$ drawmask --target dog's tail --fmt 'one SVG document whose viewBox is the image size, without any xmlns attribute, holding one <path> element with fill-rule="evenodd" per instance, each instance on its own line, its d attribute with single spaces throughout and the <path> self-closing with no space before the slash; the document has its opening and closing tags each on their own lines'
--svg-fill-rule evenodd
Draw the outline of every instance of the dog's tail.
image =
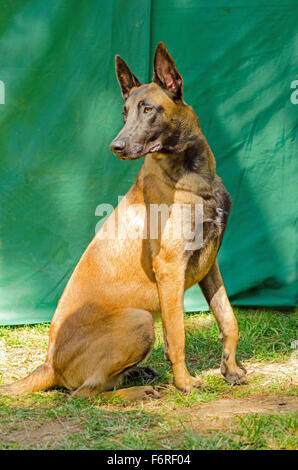
<svg viewBox="0 0 298 470">
<path fill-rule="evenodd" d="M 26 377 L 15 382 L 11 384 L 0 386 L 0 394 L 9 395 L 20 395 L 28 393 L 35 392 L 47 389 L 55 385 L 55 376 L 53 368 L 47 364 L 43 364 L 43 365 L 39 367 L 32 373 Z"/>
</svg>

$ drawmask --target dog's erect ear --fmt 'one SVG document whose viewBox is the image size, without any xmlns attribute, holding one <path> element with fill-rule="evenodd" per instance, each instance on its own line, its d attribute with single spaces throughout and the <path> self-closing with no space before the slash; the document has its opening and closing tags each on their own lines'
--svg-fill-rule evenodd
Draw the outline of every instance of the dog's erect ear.
<svg viewBox="0 0 298 470">
<path fill-rule="evenodd" d="M 157 47 L 155 52 L 154 63 L 154 70 L 153 81 L 163 88 L 169 95 L 173 100 L 177 101 L 182 99 L 183 91 L 183 80 L 180 74 L 177 69 L 176 65 L 173 59 L 169 53 L 164 43 L 160 42 Z"/>
<path fill-rule="evenodd" d="M 130 91 L 133 87 L 137 87 L 141 86 L 141 84 L 137 78 L 133 75 L 125 61 L 118 55 L 116 55 L 115 58 L 115 66 L 116 74 L 119 84 L 121 88 L 123 98 L 126 100 L 128 96 Z"/>
</svg>

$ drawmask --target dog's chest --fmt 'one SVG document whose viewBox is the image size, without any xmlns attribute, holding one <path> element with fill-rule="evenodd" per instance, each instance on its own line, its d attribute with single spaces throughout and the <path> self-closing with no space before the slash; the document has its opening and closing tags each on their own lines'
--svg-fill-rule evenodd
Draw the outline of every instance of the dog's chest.
<svg viewBox="0 0 298 470">
<path fill-rule="evenodd" d="M 231 202 L 228 194 L 218 177 L 214 178 L 213 183 L 201 182 L 200 175 L 187 177 L 177 186 L 171 186 L 162 180 L 161 175 L 146 174 L 136 186 L 131 198 L 146 207 L 144 222 L 146 236 L 149 240 L 152 263 L 156 256 L 163 256 L 167 262 L 175 262 L 185 264 L 185 284 L 187 288 L 199 281 L 209 270 L 217 254 L 226 225 Z"/>
</svg>

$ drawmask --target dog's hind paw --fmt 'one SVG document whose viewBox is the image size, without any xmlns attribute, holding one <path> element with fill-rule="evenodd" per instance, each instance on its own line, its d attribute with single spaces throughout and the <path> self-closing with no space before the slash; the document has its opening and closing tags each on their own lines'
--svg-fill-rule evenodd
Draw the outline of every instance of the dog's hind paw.
<svg viewBox="0 0 298 470">
<path fill-rule="evenodd" d="M 156 399 L 160 398 L 160 397 L 159 393 L 150 386 L 135 386 L 137 387 L 132 387 L 125 389 L 119 390 L 115 392 L 115 396 L 118 396 L 127 401 L 142 400 L 151 398 L 152 399 Z"/>
</svg>

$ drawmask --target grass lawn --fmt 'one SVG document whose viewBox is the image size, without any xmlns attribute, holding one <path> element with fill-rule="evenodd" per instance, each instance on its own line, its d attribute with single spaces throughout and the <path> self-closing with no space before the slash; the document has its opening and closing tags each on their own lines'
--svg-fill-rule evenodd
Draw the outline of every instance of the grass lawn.
<svg viewBox="0 0 298 470">
<path fill-rule="evenodd" d="M 222 343 L 218 338 L 219 332 L 213 316 L 207 312 L 185 314 L 188 368 L 193 375 L 200 374 L 209 386 L 207 390 L 182 394 L 173 387 L 171 365 L 163 359 L 163 339 L 160 319 L 156 324 L 156 343 L 152 355 L 147 362 L 159 372 L 160 376 L 149 383 L 160 393 L 160 398 L 138 402 L 124 403 L 118 398 L 73 399 L 66 391 L 54 390 L 18 397 L 0 397 L 0 449 L 177 449 L 297 449 L 297 354 L 291 345 L 297 338 L 297 316 L 292 312 L 234 309 L 238 320 L 240 335 L 238 350 L 238 358 L 249 371 L 249 384 L 238 387 L 226 384 L 219 371 Z M 0 327 L 0 382 L 7 383 L 24 376 L 43 362 L 46 353 L 49 324 L 41 324 L 32 326 Z M 136 381 L 126 385 L 137 385 Z"/>
</svg>

